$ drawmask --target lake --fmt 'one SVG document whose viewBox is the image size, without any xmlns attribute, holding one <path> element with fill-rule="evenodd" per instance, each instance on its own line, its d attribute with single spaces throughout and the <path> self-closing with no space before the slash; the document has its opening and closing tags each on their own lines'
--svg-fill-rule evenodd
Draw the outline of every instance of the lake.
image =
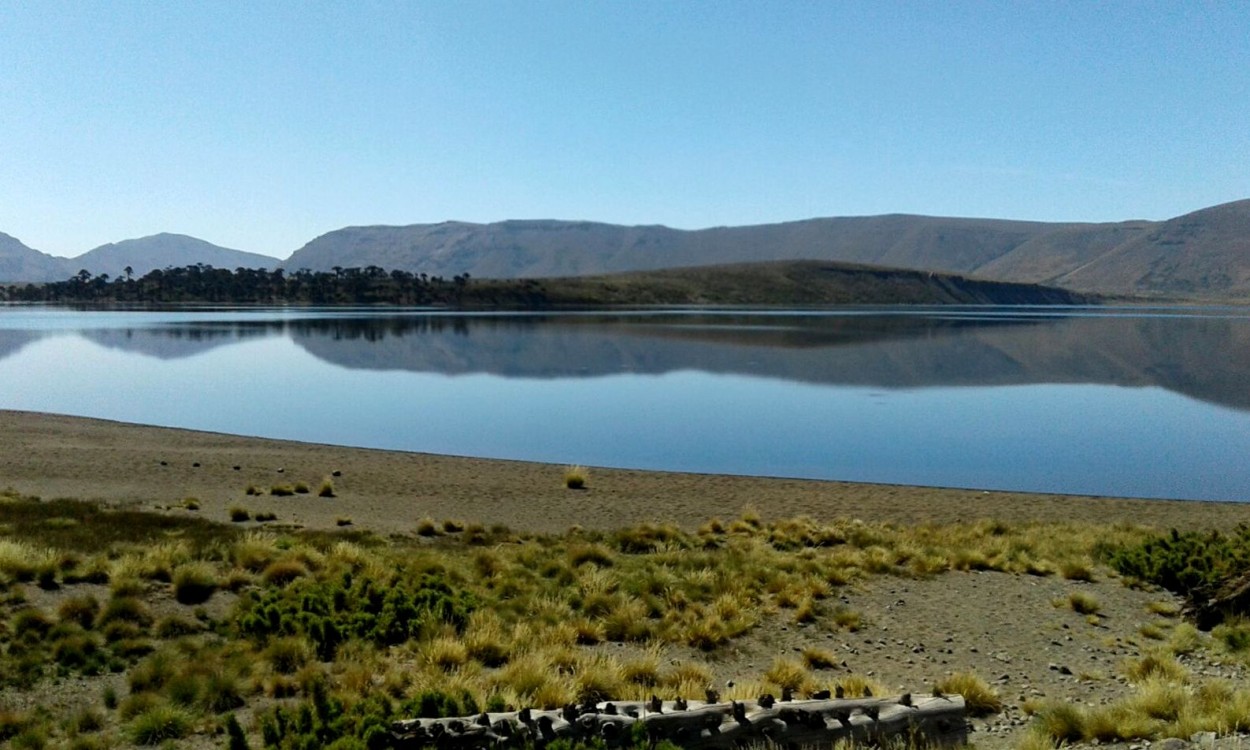
<svg viewBox="0 0 1250 750">
<path fill-rule="evenodd" d="M 63 308 L 0 306 L 0 408 L 41 411 L 212 431 L 344 445 L 588 465 L 1067 493 L 1220 500 L 1250 500 L 1250 310 L 1235 308 L 884 308 L 799 310 L 650 310 L 517 314 L 378 309 L 206 309 L 166 311 L 80 311 Z"/>
</svg>

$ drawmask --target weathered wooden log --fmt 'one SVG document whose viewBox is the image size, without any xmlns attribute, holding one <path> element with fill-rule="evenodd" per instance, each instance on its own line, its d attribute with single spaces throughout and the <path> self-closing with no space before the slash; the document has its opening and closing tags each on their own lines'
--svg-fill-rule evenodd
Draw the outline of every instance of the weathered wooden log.
<svg viewBox="0 0 1250 750">
<path fill-rule="evenodd" d="M 893 698 L 833 699 L 712 703 L 678 701 L 608 702 L 544 711 L 526 709 L 516 712 L 486 713 L 470 717 L 395 721 L 391 727 L 396 747 L 432 747 L 459 750 L 520 747 L 528 743 L 541 746 L 560 738 L 576 740 L 602 739 L 609 748 L 629 744 L 639 726 L 650 741 L 668 740 L 688 750 L 729 750 L 747 743 L 764 742 L 800 746 L 832 743 L 844 739 L 863 744 L 879 744 L 895 736 L 928 745 L 947 747 L 967 744 L 964 701 L 960 695 L 919 696 L 906 694 Z"/>
</svg>

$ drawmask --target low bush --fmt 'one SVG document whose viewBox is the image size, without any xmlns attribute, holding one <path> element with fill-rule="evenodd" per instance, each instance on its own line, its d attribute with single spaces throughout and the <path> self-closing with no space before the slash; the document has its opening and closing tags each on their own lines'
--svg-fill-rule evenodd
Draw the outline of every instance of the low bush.
<svg viewBox="0 0 1250 750">
<path fill-rule="evenodd" d="M 249 520 L 251 516 L 249 510 L 243 506 L 233 505 L 228 510 L 228 514 L 231 521 L 236 523 L 245 522 Z"/>
<path fill-rule="evenodd" d="M 296 490 L 292 485 L 286 484 L 272 485 L 268 493 L 273 496 L 284 497 L 294 495 Z"/>
</svg>

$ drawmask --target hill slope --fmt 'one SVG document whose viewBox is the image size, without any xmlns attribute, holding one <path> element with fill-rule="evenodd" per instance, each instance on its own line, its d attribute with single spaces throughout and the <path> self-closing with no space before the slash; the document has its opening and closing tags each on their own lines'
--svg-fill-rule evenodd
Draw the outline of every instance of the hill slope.
<svg viewBox="0 0 1250 750">
<path fill-rule="evenodd" d="M 1080 304 L 1092 301 L 1089 297 L 1050 287 L 970 279 L 957 275 L 814 261 L 795 261 L 668 269 L 591 277 L 548 279 L 537 282 L 548 304 L 622 305 L 627 304 L 684 305 L 980 304 Z"/>
<path fill-rule="evenodd" d="M 199 263 L 220 268 L 233 269 L 238 267 L 253 268 L 274 268 L 280 261 L 269 256 L 221 247 L 186 235 L 163 233 L 142 238 L 103 245 L 68 261 L 76 269 L 86 269 L 97 275 L 106 273 L 114 277 L 124 274 L 125 267 L 130 266 L 135 276 L 141 276 L 152 270 L 170 267 L 182 267 Z"/>
<path fill-rule="evenodd" d="M 1250 204 L 1249 200 L 1209 208 L 1164 222 L 1137 221 L 1097 224 L 1036 222 L 901 215 L 812 219 L 778 224 L 683 231 L 660 226 L 629 226 L 567 221 L 508 221 L 489 224 L 450 222 L 429 225 L 350 227 L 319 236 L 282 263 L 287 270 L 374 266 L 445 276 L 467 273 L 480 278 L 527 278 L 592 275 L 681 267 L 784 260 L 818 260 L 969 275 L 1001 281 L 1049 284 L 1079 291 L 1110 294 L 1167 295 L 1221 299 L 1250 297 Z"/>
<path fill-rule="evenodd" d="M 531 278 L 576 275 L 592 275 L 665 268 L 779 260 L 825 260 L 965 274 L 1056 226 L 1043 223 L 891 215 L 871 217 L 822 218 L 778 224 L 685 231 L 661 226 L 624 226 L 598 223 L 545 220 L 477 224 L 450 222 L 434 225 L 350 227 L 319 236 L 282 263 L 286 269 L 330 270 L 334 267 L 375 266 L 448 276 L 464 273 L 489 278 Z"/>
<path fill-rule="evenodd" d="M 0 233 L 0 282 L 40 282 L 62 280 L 71 273 L 65 260 L 48 255 L 28 247 L 20 241 L 4 233 Z"/>
<path fill-rule="evenodd" d="M 1250 295 L 1250 199 L 1200 210 L 1147 228 L 1107 252 L 1053 280 L 1066 287 L 1085 290 L 1103 289 L 1127 293 L 1159 293 L 1201 297 L 1232 297 Z"/>
</svg>

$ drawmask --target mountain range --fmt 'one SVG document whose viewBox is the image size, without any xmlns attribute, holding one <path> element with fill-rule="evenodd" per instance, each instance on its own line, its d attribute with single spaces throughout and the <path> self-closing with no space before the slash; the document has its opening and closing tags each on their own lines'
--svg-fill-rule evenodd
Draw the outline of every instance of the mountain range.
<svg viewBox="0 0 1250 750">
<path fill-rule="evenodd" d="M 102 246 L 74 259 L 55 258 L 32 249 L 0 233 L 0 282 L 63 280 L 80 269 L 117 276 L 128 265 L 136 276 L 155 268 L 203 263 L 221 268 L 258 267 L 321 271 L 370 266 L 448 277 L 467 273 L 476 278 L 535 278 L 592 275 L 749 262 L 815 260 L 955 274 L 990 280 L 1043 284 L 1080 292 L 1225 300 L 1250 298 L 1250 199 L 1199 210 L 1167 221 L 1138 220 L 1113 223 L 1064 223 L 901 215 L 823 218 L 764 225 L 681 230 L 656 225 L 628 226 L 579 221 L 517 220 L 483 224 L 456 222 L 402 226 L 351 226 L 318 236 L 284 260 L 223 248 L 183 235 L 164 234 Z"/>
</svg>

